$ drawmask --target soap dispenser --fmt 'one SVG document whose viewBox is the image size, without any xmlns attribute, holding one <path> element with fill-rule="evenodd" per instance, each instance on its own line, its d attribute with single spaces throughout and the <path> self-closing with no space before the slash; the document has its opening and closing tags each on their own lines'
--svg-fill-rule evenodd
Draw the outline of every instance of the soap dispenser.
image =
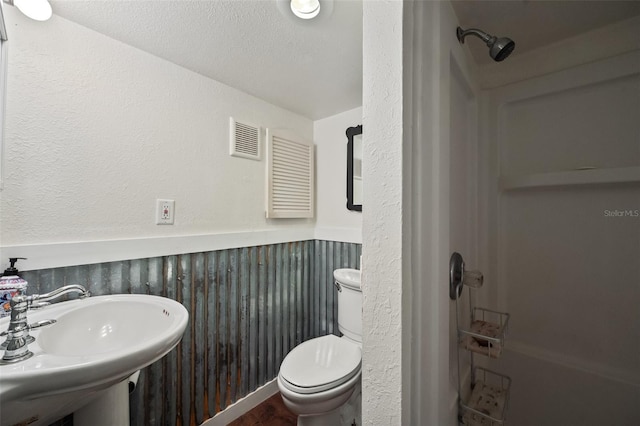
<svg viewBox="0 0 640 426">
<path fill-rule="evenodd" d="M 28 283 L 18 275 L 20 271 L 14 266 L 19 259 L 26 259 L 24 258 L 9 258 L 10 262 L 10 267 L 6 269 L 0 278 L 0 318 L 10 315 L 10 300 L 16 295 L 21 295 L 26 293 Z"/>
</svg>

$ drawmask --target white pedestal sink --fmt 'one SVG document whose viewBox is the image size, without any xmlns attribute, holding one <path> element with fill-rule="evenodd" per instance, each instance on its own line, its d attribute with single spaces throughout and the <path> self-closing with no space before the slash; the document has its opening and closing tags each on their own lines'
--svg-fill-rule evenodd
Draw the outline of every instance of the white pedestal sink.
<svg viewBox="0 0 640 426">
<path fill-rule="evenodd" d="M 129 411 L 129 387 L 128 380 L 124 380 L 117 384 L 112 386 L 103 392 L 102 395 L 94 399 L 86 405 L 75 411 L 73 415 L 73 426 L 130 426 Z"/>
<path fill-rule="evenodd" d="M 37 340 L 28 347 L 35 355 L 18 363 L 0 366 L 0 426 L 8 426 L 16 424 L 46 425 L 82 407 L 103 394 L 105 390 L 122 381 L 136 371 L 147 366 L 161 358 L 178 344 L 188 323 L 188 312 L 181 304 L 173 300 L 156 296 L 142 295 L 111 295 L 93 297 L 54 304 L 42 309 L 28 312 L 29 323 L 49 319 L 58 320 L 55 324 L 30 332 Z M 7 330 L 9 319 L 4 317 L 0 322 L 0 330 Z"/>
</svg>

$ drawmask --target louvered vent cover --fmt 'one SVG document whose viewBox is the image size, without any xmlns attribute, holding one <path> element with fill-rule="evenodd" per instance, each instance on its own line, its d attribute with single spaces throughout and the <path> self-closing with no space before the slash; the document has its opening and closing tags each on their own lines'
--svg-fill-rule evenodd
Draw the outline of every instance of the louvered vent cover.
<svg viewBox="0 0 640 426">
<path fill-rule="evenodd" d="M 234 118 L 230 118 L 230 155 L 260 161 L 260 127 L 236 121 Z"/>
<path fill-rule="evenodd" d="M 274 131 L 267 129 L 267 208 L 266 217 L 271 218 L 311 218 L 314 214 L 314 148 L 313 144 L 279 131 Z"/>
</svg>

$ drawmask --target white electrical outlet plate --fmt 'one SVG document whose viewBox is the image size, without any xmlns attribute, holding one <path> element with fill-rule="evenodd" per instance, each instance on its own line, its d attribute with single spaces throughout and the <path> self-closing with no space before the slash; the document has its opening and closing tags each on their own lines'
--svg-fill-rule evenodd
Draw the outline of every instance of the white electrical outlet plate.
<svg viewBox="0 0 640 426">
<path fill-rule="evenodd" d="M 156 199 L 156 225 L 173 225 L 174 223 L 175 201 L 166 199 Z"/>
</svg>

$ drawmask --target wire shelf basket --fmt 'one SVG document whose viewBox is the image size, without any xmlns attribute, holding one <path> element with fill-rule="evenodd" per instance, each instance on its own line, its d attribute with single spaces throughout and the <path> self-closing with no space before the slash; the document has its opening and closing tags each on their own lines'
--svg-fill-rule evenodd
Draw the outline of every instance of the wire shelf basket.
<svg viewBox="0 0 640 426">
<path fill-rule="evenodd" d="M 476 307 L 472 311 L 471 323 L 469 329 L 459 329 L 459 342 L 461 348 L 494 358 L 498 358 L 502 353 L 506 333 L 509 319 L 509 314 L 482 308 Z"/>
<path fill-rule="evenodd" d="M 474 382 L 472 384 L 472 390 L 471 394 L 466 402 L 460 401 L 460 424 L 467 426 L 500 426 L 504 425 L 507 408 L 509 400 L 509 391 L 511 383 L 510 377 L 503 375 L 481 367 L 475 367 L 473 371 Z"/>
</svg>

